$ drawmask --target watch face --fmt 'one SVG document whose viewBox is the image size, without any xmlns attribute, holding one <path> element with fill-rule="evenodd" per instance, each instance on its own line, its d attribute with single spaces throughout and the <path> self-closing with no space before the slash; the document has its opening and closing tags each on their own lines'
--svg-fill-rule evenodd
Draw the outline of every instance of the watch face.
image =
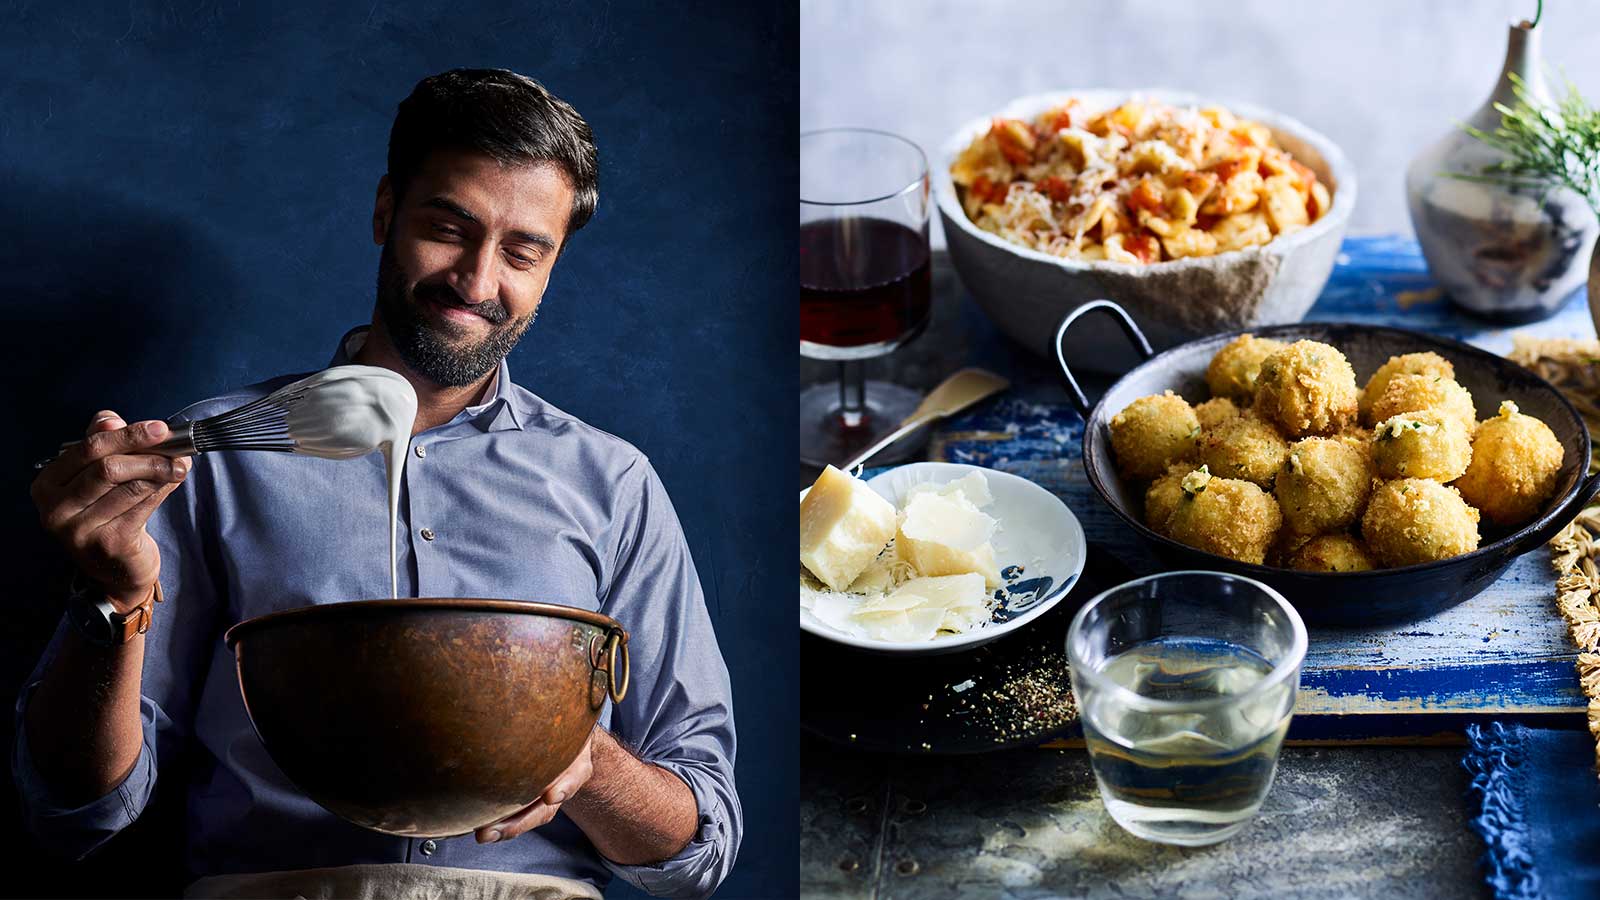
<svg viewBox="0 0 1600 900">
<path fill-rule="evenodd" d="M 107 646 L 112 643 L 113 633 L 110 616 L 114 609 L 108 602 L 102 600 L 97 603 L 82 602 L 72 605 L 71 612 L 75 624 L 83 635 L 97 645 Z"/>
</svg>

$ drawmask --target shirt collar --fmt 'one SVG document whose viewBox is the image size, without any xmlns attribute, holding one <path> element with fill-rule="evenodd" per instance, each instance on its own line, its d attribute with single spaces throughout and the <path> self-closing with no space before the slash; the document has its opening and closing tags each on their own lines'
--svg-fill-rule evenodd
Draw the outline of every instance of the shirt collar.
<svg viewBox="0 0 1600 900">
<path fill-rule="evenodd" d="M 515 407 L 508 363 L 502 358 L 481 403 L 466 407 L 442 428 L 469 421 L 485 432 L 515 429 L 522 430 L 523 425 Z M 351 329 L 341 339 L 329 364 L 330 367 L 353 364 L 353 360 L 367 339 L 371 326 L 363 325 Z"/>
</svg>

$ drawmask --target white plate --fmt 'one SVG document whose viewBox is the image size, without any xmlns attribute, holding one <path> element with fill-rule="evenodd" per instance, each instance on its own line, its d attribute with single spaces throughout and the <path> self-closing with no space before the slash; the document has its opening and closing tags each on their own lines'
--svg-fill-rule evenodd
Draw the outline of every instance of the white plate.
<svg viewBox="0 0 1600 900">
<path fill-rule="evenodd" d="M 935 655 L 973 648 L 1018 630 L 1057 604 L 1074 586 L 1084 570 L 1087 543 L 1081 525 L 1068 507 L 1052 493 L 1025 478 L 993 469 L 954 463 L 922 462 L 900 466 L 869 479 L 866 484 L 900 509 L 910 488 L 919 483 L 946 484 L 977 470 L 985 476 L 994 501 L 983 511 L 1000 522 L 992 541 L 997 563 L 1003 574 L 1016 565 L 1023 568 L 1022 574 L 1002 587 L 1005 595 L 997 614 L 1011 616 L 959 635 L 946 634 L 924 642 L 888 642 L 859 638 L 831 629 L 802 608 L 799 626 L 805 631 L 833 642 L 872 652 L 897 655 Z"/>
</svg>

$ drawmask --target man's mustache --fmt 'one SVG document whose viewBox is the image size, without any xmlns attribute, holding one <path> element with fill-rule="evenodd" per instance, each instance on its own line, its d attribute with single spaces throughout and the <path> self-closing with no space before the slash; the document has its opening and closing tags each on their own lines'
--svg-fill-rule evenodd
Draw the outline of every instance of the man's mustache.
<svg viewBox="0 0 1600 900">
<path fill-rule="evenodd" d="M 456 293 L 447 285 L 435 284 L 417 284 L 413 290 L 413 294 L 418 300 L 432 302 L 448 308 L 460 308 L 476 314 L 493 324 L 501 324 L 511 317 L 503 304 L 497 300 L 488 300 L 475 304 L 464 303 Z"/>
</svg>

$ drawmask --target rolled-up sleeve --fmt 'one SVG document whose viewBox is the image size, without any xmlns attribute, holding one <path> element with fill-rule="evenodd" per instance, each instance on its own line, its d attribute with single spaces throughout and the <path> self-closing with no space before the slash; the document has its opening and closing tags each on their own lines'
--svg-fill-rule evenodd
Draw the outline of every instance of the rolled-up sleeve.
<svg viewBox="0 0 1600 900">
<path fill-rule="evenodd" d="M 30 832 L 46 845 L 75 860 L 81 859 L 133 822 L 146 805 L 155 783 L 155 753 L 151 745 L 153 723 L 164 716 L 148 699 L 141 698 L 141 711 L 145 725 L 144 738 L 135 764 L 123 781 L 105 796 L 76 807 L 64 804 L 45 782 L 35 766 L 24 725 L 26 706 L 38 684 L 40 669 L 20 693 L 16 706 L 16 736 L 12 757 L 12 772 L 21 797 L 25 822 Z M 67 625 L 63 619 L 51 644 L 53 650 Z"/>
<path fill-rule="evenodd" d="M 25 726 L 26 709 L 71 626 L 64 617 L 19 694 L 14 710 L 15 738 L 11 756 L 12 775 L 20 797 L 25 827 L 49 848 L 70 859 L 81 860 L 134 821 L 145 809 L 156 785 L 158 761 L 189 736 L 196 689 L 206 667 L 217 624 L 217 596 L 195 528 L 199 465 L 186 484 L 167 499 L 152 515 L 146 528 L 161 548 L 163 602 L 155 608 L 151 629 L 145 636 L 140 706 L 143 734 L 138 760 L 123 781 L 106 795 L 78 807 L 63 804 L 38 771 Z"/>
<path fill-rule="evenodd" d="M 665 489 L 647 461 L 641 458 L 625 473 L 626 495 L 637 499 L 620 520 L 622 539 L 603 610 L 629 629 L 632 682 L 628 696 L 611 711 L 611 729 L 646 761 L 677 775 L 689 786 L 697 806 L 698 828 L 688 844 L 673 857 L 655 864 L 623 865 L 605 861 L 613 873 L 643 890 L 660 897 L 706 897 L 723 881 L 734 863 L 742 833 L 742 814 L 734 780 L 735 738 L 730 682 L 685 537 Z"/>
</svg>

